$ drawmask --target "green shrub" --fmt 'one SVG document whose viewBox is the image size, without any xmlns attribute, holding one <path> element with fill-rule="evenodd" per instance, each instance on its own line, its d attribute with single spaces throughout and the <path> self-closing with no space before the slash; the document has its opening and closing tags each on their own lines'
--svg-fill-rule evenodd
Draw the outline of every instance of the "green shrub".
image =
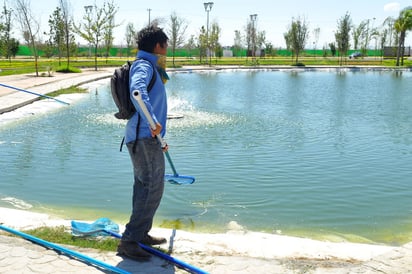
<svg viewBox="0 0 412 274">
<path fill-rule="evenodd" d="M 56 72 L 69 73 L 79 73 L 82 71 L 78 68 L 76 67 L 72 67 L 62 66 L 58 68 L 57 67 Z"/>
</svg>

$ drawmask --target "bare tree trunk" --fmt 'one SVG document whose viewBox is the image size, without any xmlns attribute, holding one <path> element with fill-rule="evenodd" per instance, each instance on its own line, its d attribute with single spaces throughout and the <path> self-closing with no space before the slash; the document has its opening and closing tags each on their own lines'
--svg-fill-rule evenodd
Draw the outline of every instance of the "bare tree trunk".
<svg viewBox="0 0 412 274">
<path fill-rule="evenodd" d="M 403 46 L 405 38 L 405 32 L 401 32 L 400 34 L 398 46 L 397 51 L 396 66 L 399 66 L 400 64 L 400 58 L 402 58 L 402 66 L 403 64 Z"/>
<path fill-rule="evenodd" d="M 35 61 L 35 66 L 36 76 L 39 76 L 38 63 L 38 53 L 36 45 L 36 37 L 39 27 L 39 22 L 35 21 L 32 15 L 30 7 L 30 0 L 15 0 L 16 11 L 17 17 L 21 27 L 23 34 L 27 34 L 30 46 L 31 46 Z"/>
<path fill-rule="evenodd" d="M 69 69 L 70 65 L 70 28 L 69 9 L 68 5 L 67 0 L 60 0 L 60 7 L 62 11 L 63 15 L 64 24 L 65 34 L 66 50 L 67 66 L 67 70 Z"/>
</svg>

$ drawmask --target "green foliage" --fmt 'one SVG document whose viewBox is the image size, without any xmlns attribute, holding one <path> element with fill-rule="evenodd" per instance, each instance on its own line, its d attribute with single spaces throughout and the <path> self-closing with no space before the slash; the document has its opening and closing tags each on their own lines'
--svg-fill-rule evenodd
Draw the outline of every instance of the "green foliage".
<svg viewBox="0 0 412 274">
<path fill-rule="evenodd" d="M 285 41 L 287 45 L 288 49 L 290 49 L 295 57 L 295 61 L 296 65 L 298 63 L 299 55 L 304 49 L 309 35 L 309 31 L 308 24 L 303 18 L 298 18 L 297 20 L 293 19 L 291 24 L 288 29 L 288 30 L 284 35 Z"/>
<path fill-rule="evenodd" d="M 82 88 L 73 86 L 68 88 L 58 90 L 47 94 L 48 96 L 55 97 L 62 94 L 67 94 L 82 93 L 86 93 L 88 92 L 87 89 Z"/>
<path fill-rule="evenodd" d="M 79 68 L 70 66 L 70 67 L 65 66 L 61 66 L 56 69 L 56 72 L 69 73 L 81 73 L 81 70 Z"/>
<path fill-rule="evenodd" d="M 100 236 L 96 237 L 92 236 L 88 237 L 83 237 L 73 236 L 67 228 L 63 226 L 57 227 L 42 227 L 34 229 L 23 231 L 25 233 L 40 239 L 53 243 L 63 245 L 67 245 L 79 247 L 84 248 L 90 248 L 105 251 L 115 252 L 119 243 L 120 239 L 109 236 Z M 155 248 L 161 252 L 166 253 L 166 251 L 160 248 Z"/>
<path fill-rule="evenodd" d="M 305 67 L 305 64 L 301 62 L 297 62 L 299 63 L 294 64 L 294 66 L 301 67 Z"/>
<path fill-rule="evenodd" d="M 76 58 L 70 62 L 70 66 L 68 71 L 66 69 L 66 63 L 64 62 L 60 65 L 58 59 L 46 59 L 40 58 L 38 62 L 41 72 L 44 72 L 44 76 L 48 76 L 49 70 L 61 72 L 81 72 L 81 69 L 94 67 L 94 61 L 90 58 Z M 303 63 L 307 66 L 334 66 L 339 65 L 339 61 L 340 57 L 333 56 L 331 50 L 326 48 L 316 51 L 310 50 L 305 50 L 302 54 L 299 61 Z M 30 74 L 35 72 L 33 59 L 24 59 L 21 58 L 8 60 L 0 59 L 0 76 L 19 74 Z M 396 59 L 386 58 L 381 58 L 381 51 L 368 50 L 367 57 L 355 59 L 349 59 L 345 61 L 345 65 L 380 66 L 385 66 L 392 67 L 396 65 Z M 284 50 L 276 50 L 276 56 L 270 56 L 257 58 L 258 64 L 271 66 L 282 65 L 291 65 L 291 55 L 290 51 Z M 220 66 L 237 66 L 250 65 L 251 57 L 240 56 L 242 57 L 232 57 L 212 58 L 213 65 Z M 175 63 L 175 67 L 204 65 L 198 57 L 176 57 Z M 124 58 L 111 58 L 106 61 L 101 58 L 98 59 L 98 67 L 117 67 L 122 65 L 131 58 L 122 57 Z M 403 67 L 412 67 L 412 61 L 405 58 Z M 171 57 L 167 62 L 167 68 L 173 67 Z M 348 51 L 349 55 L 352 50 Z"/>
<path fill-rule="evenodd" d="M 335 34 L 335 38 L 337 45 L 337 49 L 341 57 L 340 60 L 340 64 L 343 64 L 343 57 L 346 56 L 350 46 L 350 34 L 352 22 L 349 13 L 346 13 L 338 22 L 338 29 Z"/>
</svg>

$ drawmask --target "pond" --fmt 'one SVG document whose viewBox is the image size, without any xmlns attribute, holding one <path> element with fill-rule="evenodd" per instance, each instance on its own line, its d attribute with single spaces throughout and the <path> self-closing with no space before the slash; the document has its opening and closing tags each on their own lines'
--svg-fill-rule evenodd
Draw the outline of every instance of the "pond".
<svg viewBox="0 0 412 274">
<path fill-rule="evenodd" d="M 240 225 L 249 230 L 326 239 L 399 244 L 412 240 L 412 168 L 412 73 L 395 71 L 337 70 L 225 70 L 190 73 L 170 73 L 171 80 L 167 84 L 170 112 L 182 114 L 185 118 L 168 120 L 167 140 L 170 154 L 179 173 L 196 177 L 196 183 L 188 186 L 166 185 L 165 195 L 156 217 L 156 225 L 205 232 L 222 232 L 229 223 Z M 131 209 L 132 170 L 127 151 L 119 152 L 125 124 L 112 116 L 115 111 L 107 79 L 87 86 L 92 91 L 70 106 L 0 126 L 0 206 L 14 206 L 63 215 L 67 218 L 92 220 L 99 217 L 108 217 L 123 223 L 127 220 Z"/>
</svg>

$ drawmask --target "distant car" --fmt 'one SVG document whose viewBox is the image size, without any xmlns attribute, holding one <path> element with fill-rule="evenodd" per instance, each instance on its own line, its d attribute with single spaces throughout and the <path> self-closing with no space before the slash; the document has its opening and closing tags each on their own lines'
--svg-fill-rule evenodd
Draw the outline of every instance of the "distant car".
<svg viewBox="0 0 412 274">
<path fill-rule="evenodd" d="M 359 52 L 355 52 L 349 55 L 350 60 L 351 59 L 355 59 L 362 56 L 363 55 Z"/>
</svg>

